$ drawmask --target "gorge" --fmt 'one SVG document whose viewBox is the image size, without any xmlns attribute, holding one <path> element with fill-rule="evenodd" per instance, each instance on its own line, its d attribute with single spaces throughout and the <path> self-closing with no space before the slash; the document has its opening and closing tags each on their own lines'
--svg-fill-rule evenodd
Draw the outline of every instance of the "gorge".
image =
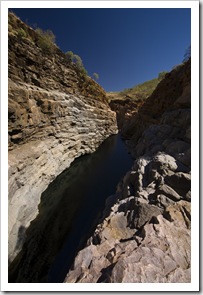
<svg viewBox="0 0 203 295">
<path fill-rule="evenodd" d="M 89 155 L 81 156 L 74 161 L 71 166 L 58 176 L 48 187 L 42 194 L 39 207 L 39 214 L 31 224 L 26 233 L 26 239 L 20 254 L 10 266 L 10 282 L 63 282 L 74 256 L 88 238 L 94 229 L 104 207 L 106 197 L 114 193 L 118 182 L 125 173 L 132 166 L 132 160 L 128 154 L 118 135 L 114 135 L 105 140 L 95 152 Z"/>
<path fill-rule="evenodd" d="M 37 215 L 37 208 L 41 194 L 55 177 L 68 167 L 75 158 L 94 151 L 109 135 L 117 133 L 116 116 L 110 109 L 105 99 L 105 94 L 102 88 L 90 78 L 81 74 L 75 66 L 65 59 L 65 55 L 58 49 L 54 47 L 55 52 L 52 63 L 48 52 L 44 52 L 40 47 L 36 46 L 38 36 L 35 31 L 28 27 L 12 14 L 8 14 L 10 27 L 9 36 L 9 121 L 8 125 L 9 139 L 9 256 L 11 262 L 19 252 L 23 244 L 24 234 L 20 228 L 26 229 L 30 223 Z M 19 37 L 18 33 L 21 28 L 28 33 L 26 38 Z"/>
<path fill-rule="evenodd" d="M 191 147 L 191 70 L 190 59 L 166 74 L 164 78 L 149 97 L 144 100 L 111 101 L 109 106 L 106 94 L 99 84 L 86 75 L 53 44 L 46 50 L 40 46 L 40 36 L 13 14 L 9 12 L 9 119 L 8 123 L 9 141 L 9 206 L 9 279 L 12 282 L 115 283 L 190 282 L 191 222 Z M 132 161 L 118 134 L 118 126 L 121 135 L 133 159 Z"/>
</svg>

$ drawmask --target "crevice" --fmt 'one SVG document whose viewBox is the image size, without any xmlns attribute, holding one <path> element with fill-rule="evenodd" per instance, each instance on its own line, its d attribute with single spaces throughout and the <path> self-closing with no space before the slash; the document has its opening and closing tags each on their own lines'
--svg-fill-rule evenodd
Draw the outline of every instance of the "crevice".
<svg viewBox="0 0 203 295">
<path fill-rule="evenodd" d="M 101 270 L 102 275 L 99 278 L 96 283 L 109 283 L 112 281 L 110 280 L 113 269 L 117 262 L 116 262 L 114 263 L 113 263 L 109 266 Z"/>
<path fill-rule="evenodd" d="M 149 222 L 151 224 L 159 224 L 159 222 L 156 216 L 153 216 Z"/>
</svg>

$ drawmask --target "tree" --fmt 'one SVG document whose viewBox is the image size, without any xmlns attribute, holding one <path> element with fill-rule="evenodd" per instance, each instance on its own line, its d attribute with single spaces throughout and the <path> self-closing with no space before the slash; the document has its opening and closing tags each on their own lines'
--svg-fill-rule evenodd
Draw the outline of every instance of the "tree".
<svg viewBox="0 0 203 295">
<path fill-rule="evenodd" d="M 54 33 L 50 30 L 43 31 L 42 29 L 38 28 L 35 31 L 37 32 L 39 37 L 37 41 L 37 44 L 44 52 L 49 53 L 53 52 L 54 50 L 55 41 L 55 37 Z"/>
<path fill-rule="evenodd" d="M 38 27 L 35 31 L 42 37 L 47 41 L 51 43 L 55 43 L 55 40 L 56 38 L 54 34 L 51 30 L 47 30 L 43 31 L 43 30 L 39 28 Z"/>
<path fill-rule="evenodd" d="M 77 67 L 81 72 L 82 73 L 85 75 L 89 74 L 87 72 L 87 71 L 84 66 L 82 60 L 79 55 L 75 54 L 71 51 L 67 51 L 65 54 L 68 60 L 74 62 Z"/>
<path fill-rule="evenodd" d="M 73 60 L 78 67 L 79 68 L 85 67 L 83 65 L 82 59 L 80 58 L 81 57 L 76 54 L 74 54 L 73 59 Z"/>
<path fill-rule="evenodd" d="M 97 73 L 93 73 L 93 78 L 94 80 L 98 80 L 99 79 L 99 75 Z"/>
<path fill-rule="evenodd" d="M 70 61 L 74 61 L 73 60 L 74 55 L 72 51 L 67 51 L 65 54 L 67 59 Z"/>
<path fill-rule="evenodd" d="M 183 62 L 185 62 L 189 60 L 191 56 L 191 45 L 189 46 L 188 47 L 185 52 L 183 60 Z"/>
</svg>

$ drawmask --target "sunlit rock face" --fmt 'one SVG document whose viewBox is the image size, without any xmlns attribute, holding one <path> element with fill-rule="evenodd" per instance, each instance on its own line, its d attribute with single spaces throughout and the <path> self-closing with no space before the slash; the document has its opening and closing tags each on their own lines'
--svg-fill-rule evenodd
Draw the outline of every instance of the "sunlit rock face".
<svg viewBox="0 0 203 295">
<path fill-rule="evenodd" d="M 116 194 L 107 199 L 106 206 L 99 224 L 84 248 L 79 252 L 71 269 L 64 280 L 68 283 L 78 282 L 99 283 L 186 283 L 191 282 L 191 152 L 191 109 L 190 78 L 190 60 L 181 66 L 169 73 L 159 85 L 150 98 L 132 116 L 130 120 L 124 121 L 122 132 L 128 140 L 128 147 L 135 159 L 133 167 L 125 176 L 118 186 Z"/>
<path fill-rule="evenodd" d="M 9 262 L 13 260 L 22 247 L 26 229 L 37 214 L 41 194 L 53 179 L 71 164 L 75 158 L 85 154 L 94 152 L 101 143 L 109 136 L 118 132 L 115 113 L 111 111 L 107 103 L 104 90 L 94 81 L 89 77 L 82 74 L 74 64 L 67 60 L 64 54 L 55 46 L 48 52 L 38 46 L 38 37 L 34 30 L 28 27 L 12 14 L 9 13 L 9 65 L 8 102 L 9 168 Z M 22 35 L 22 30 L 26 33 Z"/>
<path fill-rule="evenodd" d="M 123 138 L 127 139 L 131 139 L 131 144 L 135 141 L 135 146 L 143 133 L 149 126 L 159 124 L 162 119 L 162 114 L 173 110 L 176 111 L 179 109 L 190 109 L 191 101 L 191 61 L 189 60 L 183 64 L 176 67 L 170 72 L 166 74 L 164 79 L 160 81 L 156 88 L 148 98 L 139 99 L 131 98 L 112 100 L 110 103 L 111 108 L 117 113 L 118 123 Z M 169 114 L 168 119 L 173 120 L 175 125 L 177 119 Z M 168 122 L 164 123 L 168 125 Z"/>
</svg>

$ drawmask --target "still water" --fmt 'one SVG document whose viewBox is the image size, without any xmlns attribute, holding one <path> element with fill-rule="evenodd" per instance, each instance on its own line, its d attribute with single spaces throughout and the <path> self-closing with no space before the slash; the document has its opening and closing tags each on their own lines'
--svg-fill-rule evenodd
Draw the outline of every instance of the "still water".
<svg viewBox="0 0 203 295">
<path fill-rule="evenodd" d="M 32 222 L 27 232 L 27 237 L 21 253 L 16 259 L 11 267 L 10 273 L 10 281 L 15 282 L 39 282 L 59 283 L 63 281 L 72 263 L 77 252 L 86 241 L 94 227 L 95 223 L 104 208 L 106 198 L 115 193 L 117 184 L 131 167 L 133 161 L 127 152 L 126 148 L 119 135 L 114 135 L 105 140 L 93 154 L 82 156 L 75 160 L 70 167 L 57 177 L 42 194 L 38 217 Z"/>
</svg>

